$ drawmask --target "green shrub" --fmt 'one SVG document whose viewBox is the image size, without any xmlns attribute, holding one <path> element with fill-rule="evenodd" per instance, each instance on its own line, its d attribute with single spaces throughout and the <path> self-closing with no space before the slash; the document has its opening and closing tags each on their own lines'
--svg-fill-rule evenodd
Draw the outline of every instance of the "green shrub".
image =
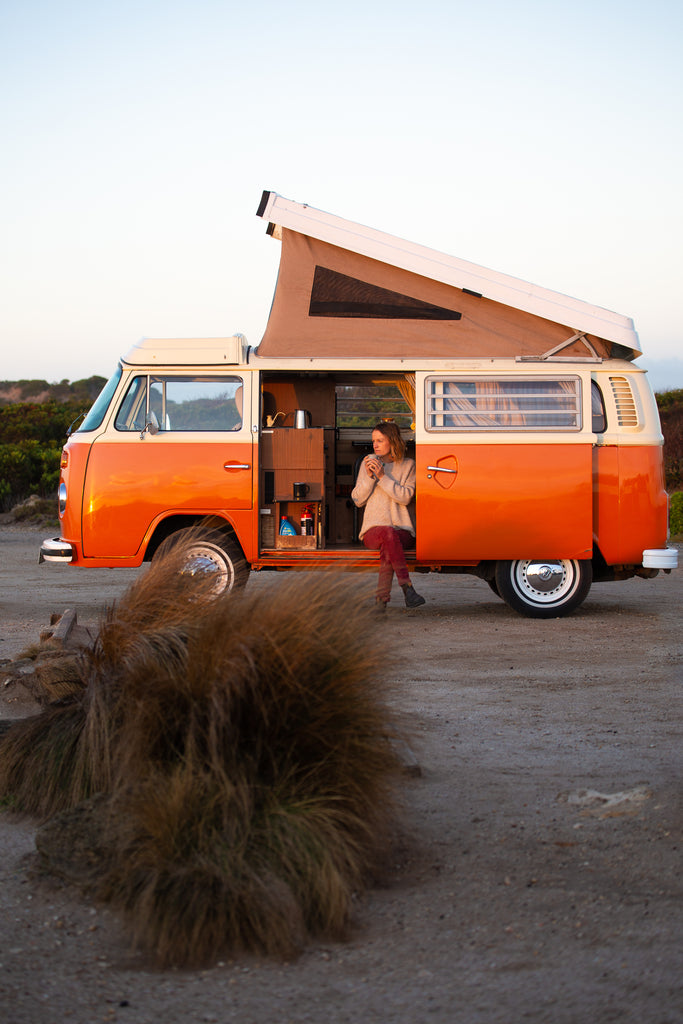
<svg viewBox="0 0 683 1024">
<path fill-rule="evenodd" d="M 671 408 L 683 406 L 683 389 L 669 389 L 655 393 L 655 396 L 660 413 Z"/>
<path fill-rule="evenodd" d="M 670 495 L 670 531 L 672 536 L 683 534 L 683 490 Z"/>
<path fill-rule="evenodd" d="M 4 512 L 33 494 L 43 497 L 54 497 L 58 486 L 61 448 L 57 443 L 45 444 L 33 439 L 14 443 L 0 444 L 0 502 Z"/>
<path fill-rule="evenodd" d="M 0 478 L 0 512 L 8 511 L 12 505 L 11 496 L 12 498 L 12 488 L 8 480 Z"/>
<path fill-rule="evenodd" d="M 60 452 L 66 440 L 70 425 L 84 413 L 91 403 L 90 392 L 102 379 L 92 378 L 73 385 L 47 385 L 44 381 L 18 382 L 18 386 L 28 388 L 31 382 L 35 387 L 32 394 L 49 387 L 50 395 L 57 396 L 64 391 L 65 401 L 53 396 L 45 402 L 24 401 L 0 405 L 0 510 L 7 511 L 34 493 L 42 497 L 54 497 L 58 486 L 60 469 Z"/>
<path fill-rule="evenodd" d="M 65 442 L 70 424 L 88 407 L 80 403 L 71 401 L 61 402 L 51 400 L 41 403 L 17 403 L 0 407 L 0 443 L 23 443 L 29 440 L 35 440 L 43 444 L 61 446 Z"/>
<path fill-rule="evenodd" d="M 665 485 L 670 492 L 683 488 L 683 388 L 658 393 L 656 397 L 660 414 L 661 426 L 664 439 L 664 447 L 663 452 L 665 475 Z"/>
</svg>

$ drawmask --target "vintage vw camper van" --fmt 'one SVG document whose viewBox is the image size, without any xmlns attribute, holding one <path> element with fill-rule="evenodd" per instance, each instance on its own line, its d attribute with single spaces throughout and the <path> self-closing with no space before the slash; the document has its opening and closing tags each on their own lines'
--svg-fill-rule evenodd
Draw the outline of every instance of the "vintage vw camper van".
<svg viewBox="0 0 683 1024">
<path fill-rule="evenodd" d="M 530 617 L 558 617 L 579 606 L 595 581 L 653 576 L 676 566 L 677 550 L 666 547 L 668 514 L 658 410 L 644 371 L 634 364 L 640 344 L 630 319 L 267 193 L 257 211 L 283 246 L 277 285 L 265 335 L 255 350 L 239 335 L 227 338 L 143 340 L 126 354 L 94 405 L 63 448 L 59 494 L 60 536 L 43 543 L 40 560 L 84 567 L 139 566 L 193 530 L 187 570 L 213 573 L 216 593 L 243 583 L 249 571 L 304 569 L 325 565 L 377 571 L 378 555 L 358 543 L 359 517 L 350 497 L 360 461 L 370 449 L 371 427 L 382 416 L 399 423 L 417 467 L 415 551 L 408 553 L 411 571 L 475 574 L 515 610 Z M 197 540 L 198 523 L 212 532 Z M 294 532 L 279 532 L 284 517 Z"/>
</svg>

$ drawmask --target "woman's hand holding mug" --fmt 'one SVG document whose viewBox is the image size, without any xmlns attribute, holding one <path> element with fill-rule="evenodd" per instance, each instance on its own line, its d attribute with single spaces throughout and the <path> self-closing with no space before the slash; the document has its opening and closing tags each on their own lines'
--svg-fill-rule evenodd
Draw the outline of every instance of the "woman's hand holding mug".
<svg viewBox="0 0 683 1024">
<path fill-rule="evenodd" d="M 379 480 L 384 474 L 383 464 L 380 458 L 373 454 L 366 456 L 365 461 L 366 468 L 368 472 L 374 479 Z"/>
</svg>

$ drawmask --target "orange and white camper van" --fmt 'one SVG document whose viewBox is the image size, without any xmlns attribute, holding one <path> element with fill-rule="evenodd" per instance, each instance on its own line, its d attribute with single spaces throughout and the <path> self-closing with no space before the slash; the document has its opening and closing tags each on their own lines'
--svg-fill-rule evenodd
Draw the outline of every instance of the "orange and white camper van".
<svg viewBox="0 0 683 1024">
<path fill-rule="evenodd" d="M 631 319 L 319 211 L 266 191 L 257 212 L 283 247 L 274 300 L 264 336 L 255 350 L 242 338 L 143 340 L 129 351 L 62 452 L 59 492 L 60 537 L 43 542 L 41 560 L 85 567 L 139 566 L 193 530 L 187 570 L 214 573 L 216 592 L 241 584 L 249 571 L 307 569 L 324 565 L 377 571 L 378 555 L 358 543 L 359 516 L 349 497 L 375 422 L 385 416 L 399 423 L 417 466 L 415 551 L 408 553 L 411 571 L 475 574 L 523 615 L 542 618 L 566 615 L 586 597 L 592 582 L 650 575 L 676 567 L 677 551 L 666 546 L 668 519 L 658 412 L 645 372 L 632 362 L 641 352 Z M 198 523 L 211 529 L 210 539 L 195 539 Z M 280 534 L 283 516 L 296 532 Z"/>
</svg>

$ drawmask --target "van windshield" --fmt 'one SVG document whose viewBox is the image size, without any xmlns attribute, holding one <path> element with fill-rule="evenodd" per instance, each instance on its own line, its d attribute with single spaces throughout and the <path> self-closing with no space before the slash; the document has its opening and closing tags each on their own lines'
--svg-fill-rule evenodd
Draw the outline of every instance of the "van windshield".
<svg viewBox="0 0 683 1024">
<path fill-rule="evenodd" d="M 102 390 L 76 432 L 85 432 L 97 429 L 101 425 L 114 393 L 122 376 L 122 368 L 120 364 L 116 370 Z"/>
</svg>

